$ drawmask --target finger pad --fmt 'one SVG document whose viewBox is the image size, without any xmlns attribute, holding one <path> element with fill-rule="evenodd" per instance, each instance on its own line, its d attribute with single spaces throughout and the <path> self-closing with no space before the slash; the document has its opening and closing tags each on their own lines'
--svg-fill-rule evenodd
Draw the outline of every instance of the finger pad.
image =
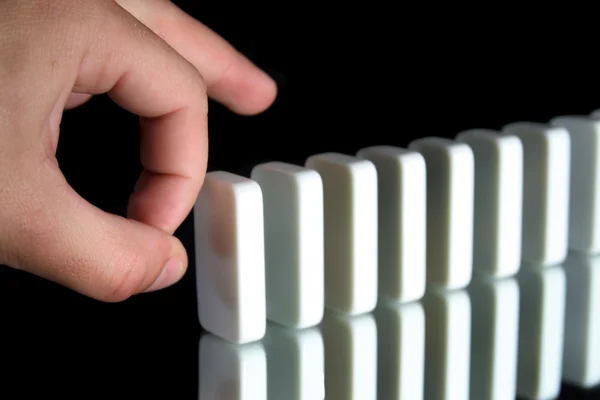
<svg viewBox="0 0 600 400">
<path fill-rule="evenodd" d="M 244 115 L 252 115 L 260 113 L 267 109 L 272 105 L 276 98 L 278 89 L 274 80 L 247 60 L 241 58 L 240 61 L 231 66 L 220 80 L 214 85 L 209 87 L 209 95 L 219 101 L 235 112 Z"/>
</svg>

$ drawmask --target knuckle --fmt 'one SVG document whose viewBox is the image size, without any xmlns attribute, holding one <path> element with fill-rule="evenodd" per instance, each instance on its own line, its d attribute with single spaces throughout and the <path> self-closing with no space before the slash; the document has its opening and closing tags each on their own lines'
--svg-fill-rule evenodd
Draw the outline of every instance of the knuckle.
<svg viewBox="0 0 600 400">
<path fill-rule="evenodd" d="M 204 113 L 208 114 L 208 87 L 206 82 L 204 78 L 197 68 L 191 64 L 189 64 L 192 83 L 192 96 L 199 99 L 202 105 L 203 111 Z"/>
</svg>

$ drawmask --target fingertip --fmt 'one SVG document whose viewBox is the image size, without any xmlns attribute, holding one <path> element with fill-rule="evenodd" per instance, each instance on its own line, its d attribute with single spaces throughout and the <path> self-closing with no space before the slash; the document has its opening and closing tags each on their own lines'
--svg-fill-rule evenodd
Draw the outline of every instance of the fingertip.
<svg viewBox="0 0 600 400">
<path fill-rule="evenodd" d="M 188 266 L 188 259 L 187 252 L 182 242 L 175 236 L 170 236 L 170 242 L 171 246 L 170 259 L 174 259 L 175 258 L 181 261 L 184 271 L 184 273 Z"/>
<path fill-rule="evenodd" d="M 164 289 L 173 285 L 180 281 L 185 274 L 188 264 L 188 258 L 183 244 L 175 237 L 171 237 L 171 254 L 155 281 L 143 292 L 145 293 L 152 292 Z"/>
<path fill-rule="evenodd" d="M 276 99 L 278 92 L 278 88 L 275 80 L 264 71 L 256 66 L 242 55 L 225 73 L 223 77 L 208 90 L 210 95 L 218 101 L 222 103 L 231 110 L 241 115 L 251 116 L 264 112 L 273 104 Z"/>
</svg>

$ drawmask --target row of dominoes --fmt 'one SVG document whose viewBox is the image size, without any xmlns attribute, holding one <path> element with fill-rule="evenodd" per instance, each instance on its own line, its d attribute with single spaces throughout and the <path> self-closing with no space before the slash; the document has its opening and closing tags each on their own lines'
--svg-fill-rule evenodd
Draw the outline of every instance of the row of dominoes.
<svg viewBox="0 0 600 400">
<path fill-rule="evenodd" d="M 233 345 L 210 334 L 204 334 L 199 346 L 200 396 L 202 400 L 217 398 L 223 387 L 240 387 L 238 399 L 349 399 L 391 399 L 402 400 L 443 399 L 561 399 L 561 381 L 582 388 L 591 388 L 600 384 L 600 365 L 597 361 L 600 336 L 597 332 L 600 320 L 600 258 L 571 252 L 563 264 L 544 268 L 523 268 L 513 277 L 493 280 L 475 276 L 467 289 L 429 292 L 419 301 L 407 303 L 381 301 L 373 312 L 354 317 L 346 317 L 327 312 L 319 327 L 300 330 L 287 329 L 270 322 L 263 340 L 243 345 Z"/>
<path fill-rule="evenodd" d="M 362 149 L 354 156 L 329 152 L 309 157 L 303 167 L 274 161 L 255 166 L 249 178 L 222 171 L 208 173 L 194 210 L 199 323 L 208 331 L 227 340 L 243 344 L 263 338 L 267 319 L 290 328 L 304 328 L 320 324 L 325 308 L 348 316 L 372 312 L 380 296 L 404 303 L 420 299 L 428 285 L 450 290 L 464 288 L 470 283 L 473 272 L 502 278 L 516 274 L 522 262 L 551 265 L 563 262 L 569 249 L 591 253 L 600 252 L 600 111 L 589 116 L 557 117 L 548 123 L 516 122 L 498 131 L 477 129 L 459 133 L 454 140 L 431 137 L 415 140 L 405 149 L 383 145 Z"/>
</svg>

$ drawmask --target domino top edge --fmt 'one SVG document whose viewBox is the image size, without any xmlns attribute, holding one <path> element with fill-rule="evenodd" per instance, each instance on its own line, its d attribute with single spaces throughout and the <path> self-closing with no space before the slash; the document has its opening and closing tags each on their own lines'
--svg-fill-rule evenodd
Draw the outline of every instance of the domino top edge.
<svg viewBox="0 0 600 400">
<path fill-rule="evenodd" d="M 567 115 L 563 116 L 558 116 L 553 118 L 548 122 L 553 126 L 564 127 L 569 130 L 574 128 L 585 128 L 592 129 L 596 131 L 600 131 L 600 120 L 588 117 L 589 116 L 571 115 Z M 571 134 L 580 132 L 576 129 L 574 131 L 570 131 Z"/>
<path fill-rule="evenodd" d="M 368 160 L 346 154 L 329 152 L 330 153 L 323 153 L 311 156 L 306 160 L 306 164 L 309 168 L 314 162 L 322 161 L 340 166 L 349 167 L 365 165 L 372 165 L 372 163 Z"/>
<path fill-rule="evenodd" d="M 253 176 L 257 171 L 261 170 L 267 170 L 279 172 L 291 175 L 306 174 L 314 174 L 317 172 L 306 167 L 288 163 L 276 161 L 264 163 L 255 166 L 252 171 Z"/>
<path fill-rule="evenodd" d="M 447 157 L 452 157 L 456 156 L 461 157 L 465 156 L 472 160 L 474 156 L 471 147 L 467 144 L 453 139 L 438 137 L 427 137 L 415 140 L 409 144 L 409 149 L 417 151 L 424 154 L 428 153 L 432 154 L 436 153 L 441 154 L 446 154 Z"/>
<path fill-rule="evenodd" d="M 557 126 L 546 123 L 538 122 L 522 121 L 520 122 L 516 122 L 505 125 L 502 129 L 504 133 L 512 134 L 518 136 L 528 135 L 559 136 L 568 135 L 567 130 L 561 126 Z"/>
<path fill-rule="evenodd" d="M 437 148 L 450 150 L 453 148 L 461 148 L 467 145 L 463 144 L 465 143 L 458 142 L 451 138 L 439 137 L 426 137 L 412 141 L 409 145 L 409 149 L 414 151 L 420 149 L 427 147 L 430 148 Z"/>
<path fill-rule="evenodd" d="M 262 198 L 262 190 L 257 182 L 250 178 L 224 171 L 213 171 L 206 174 L 202 189 L 204 189 L 208 186 L 228 186 L 230 190 L 237 193 L 240 192 L 245 192 L 258 193 Z M 200 196 L 197 201 L 198 203 Z"/>
<path fill-rule="evenodd" d="M 385 154 L 391 156 L 395 156 L 409 154 L 418 154 L 417 152 L 405 148 L 392 146 L 388 145 L 378 145 L 374 146 L 365 147 L 356 153 L 360 156 L 367 154 L 371 152 L 377 152 Z"/>
<path fill-rule="evenodd" d="M 519 139 L 516 135 L 505 133 L 501 131 L 486 129 L 471 129 L 459 133 L 456 137 L 457 140 L 468 143 L 472 141 L 476 141 L 492 143 L 497 143 L 502 146 L 514 146 L 521 147 L 521 143 Z"/>
<path fill-rule="evenodd" d="M 474 128 L 462 131 L 457 134 L 456 138 L 474 137 L 489 138 L 496 138 L 502 135 L 501 131 L 485 128 Z"/>
<path fill-rule="evenodd" d="M 249 178 L 229 172 L 225 171 L 211 171 L 206 174 L 205 180 L 218 180 L 232 185 L 241 184 L 253 183 L 253 181 Z"/>
</svg>

